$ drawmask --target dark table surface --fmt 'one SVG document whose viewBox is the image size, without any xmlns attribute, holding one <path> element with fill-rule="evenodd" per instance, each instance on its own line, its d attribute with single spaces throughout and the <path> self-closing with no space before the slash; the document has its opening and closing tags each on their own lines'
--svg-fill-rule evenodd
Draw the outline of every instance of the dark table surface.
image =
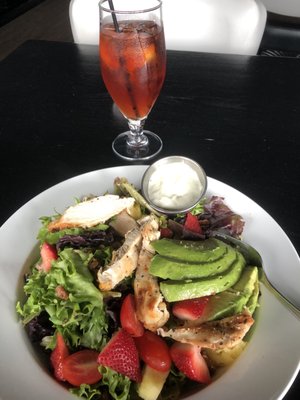
<svg viewBox="0 0 300 400">
<path fill-rule="evenodd" d="M 167 76 L 163 89 L 145 127 L 160 134 L 165 146 L 159 157 L 177 154 L 188 156 L 200 162 L 209 176 L 231 185 L 250 197 L 266 210 L 283 227 L 299 254 L 300 244 L 299 213 L 300 197 L 299 183 L 300 125 L 300 59 L 256 56 L 223 55 L 198 53 L 169 52 Z M 79 174 L 101 168 L 129 164 L 117 158 L 112 152 L 111 143 L 115 136 L 126 128 L 126 122 L 112 111 L 112 103 L 100 77 L 97 46 L 78 46 L 68 43 L 62 43 L 31 41 L 24 44 L 0 64 L 0 168 L 1 180 L 0 203 L 0 225 L 23 204 L 45 189 L 61 181 Z M 298 399 L 300 391 L 300 375 L 284 399 Z"/>
</svg>

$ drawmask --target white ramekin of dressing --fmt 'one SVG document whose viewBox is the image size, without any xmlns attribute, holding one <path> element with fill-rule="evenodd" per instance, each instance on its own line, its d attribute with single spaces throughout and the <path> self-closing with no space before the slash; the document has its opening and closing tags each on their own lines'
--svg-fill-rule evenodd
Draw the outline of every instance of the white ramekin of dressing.
<svg viewBox="0 0 300 400">
<path fill-rule="evenodd" d="M 181 156 L 171 156 L 159 160 L 152 164 L 146 171 L 142 179 L 142 191 L 143 195 L 153 208 L 163 213 L 171 214 L 175 214 L 188 211 L 197 204 L 206 192 L 207 184 L 207 179 L 206 174 L 202 167 L 194 160 Z"/>
</svg>

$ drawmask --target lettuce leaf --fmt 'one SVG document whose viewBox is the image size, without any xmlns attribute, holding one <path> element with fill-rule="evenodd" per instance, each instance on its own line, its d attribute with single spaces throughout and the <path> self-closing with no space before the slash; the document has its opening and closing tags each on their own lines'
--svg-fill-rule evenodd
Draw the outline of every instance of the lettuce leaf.
<svg viewBox="0 0 300 400">
<path fill-rule="evenodd" d="M 101 399 L 106 400 L 109 398 L 116 400 L 126 400 L 131 398 L 130 395 L 131 382 L 129 378 L 116 372 L 116 371 L 104 366 L 99 366 L 99 372 L 101 373 L 102 377 L 101 381 L 93 385 L 82 384 L 77 388 L 70 388 L 69 391 L 73 394 L 85 399 L 90 400 L 96 400 Z"/>
<path fill-rule="evenodd" d="M 71 248 L 66 248 L 59 253 L 59 258 L 52 265 L 51 270 L 47 273 L 34 268 L 24 288 L 27 299 L 23 306 L 19 303 L 17 305 L 17 311 L 23 318 L 25 324 L 45 310 L 53 324 L 63 335 L 68 344 L 72 349 L 81 346 L 93 349 L 100 350 L 106 342 L 107 330 L 107 317 L 102 295 L 93 282 L 93 277 L 88 268 L 88 264 L 93 256 L 91 252 L 87 253 L 81 250 L 75 250 Z M 59 297 L 57 289 L 62 288 L 66 296 Z"/>
<path fill-rule="evenodd" d="M 101 392 L 99 389 L 99 384 L 95 385 L 81 384 L 80 387 L 72 388 L 69 389 L 70 392 L 75 395 L 84 399 L 91 400 L 94 398 L 99 399 L 97 398 L 101 398 Z"/>
<path fill-rule="evenodd" d="M 109 393 L 113 399 L 118 400 L 126 400 L 129 395 L 130 388 L 131 382 L 129 378 L 109 368 L 104 366 L 100 366 L 99 371 L 102 376 L 101 384 L 107 386 Z"/>
<path fill-rule="evenodd" d="M 204 205 L 205 216 L 209 221 L 209 227 L 208 231 L 221 230 L 233 237 L 239 238 L 243 231 L 245 223 L 244 219 L 241 215 L 237 214 L 228 207 L 225 203 L 223 197 L 217 196 L 212 196 L 210 200 Z"/>
<path fill-rule="evenodd" d="M 38 232 L 37 239 L 42 243 L 46 242 L 53 245 L 57 243 L 59 240 L 65 236 L 72 235 L 80 235 L 86 233 L 90 231 L 92 232 L 96 230 L 102 231 L 106 230 L 110 227 L 105 224 L 99 224 L 95 226 L 88 229 L 78 227 L 62 229 L 62 230 L 52 232 L 48 230 L 48 226 L 50 222 L 59 217 L 59 215 L 54 216 L 50 217 L 45 216 L 40 218 L 42 225 Z"/>
</svg>

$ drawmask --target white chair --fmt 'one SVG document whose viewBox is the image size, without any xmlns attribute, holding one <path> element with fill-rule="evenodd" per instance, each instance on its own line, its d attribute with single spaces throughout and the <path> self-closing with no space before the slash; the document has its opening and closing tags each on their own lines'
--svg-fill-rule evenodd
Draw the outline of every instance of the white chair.
<svg viewBox="0 0 300 400">
<path fill-rule="evenodd" d="M 266 23 L 266 11 L 260 0 L 188 0 L 177 2 L 186 6 L 185 10 L 174 7 L 177 1 L 171 0 L 165 0 L 164 5 L 164 24 L 167 47 L 170 49 L 198 51 L 220 53 L 251 54 L 257 54 L 258 49 L 262 38 Z"/>
<path fill-rule="evenodd" d="M 266 9 L 259 0 L 163 0 L 163 15 L 167 49 L 225 53 L 242 54 L 257 54 L 266 23 Z M 98 0 L 70 0 L 70 22 L 75 43 L 92 44 L 98 44 L 99 38 L 99 23 Z M 178 5 L 186 7 L 183 10 Z"/>
<path fill-rule="evenodd" d="M 75 44 L 76 43 L 98 45 L 99 43 L 99 8 L 98 6 L 99 0 L 71 0 L 69 8 L 69 13 L 71 28 Z"/>
<path fill-rule="evenodd" d="M 300 17 L 300 4 L 299 0 L 262 0 L 263 3 L 268 11 L 281 15 L 292 17 Z"/>
</svg>

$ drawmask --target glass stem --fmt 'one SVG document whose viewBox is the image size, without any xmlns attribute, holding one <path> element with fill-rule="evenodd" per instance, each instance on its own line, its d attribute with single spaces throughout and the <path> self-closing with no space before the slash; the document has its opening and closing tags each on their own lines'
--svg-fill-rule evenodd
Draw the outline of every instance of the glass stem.
<svg viewBox="0 0 300 400">
<path fill-rule="evenodd" d="M 143 134 L 143 130 L 146 119 L 145 117 L 144 119 L 140 120 L 134 120 L 128 119 L 128 123 L 130 131 L 128 135 L 127 141 L 127 145 L 131 147 L 138 147 L 136 148 L 144 147 L 148 145 L 148 138 Z"/>
</svg>

